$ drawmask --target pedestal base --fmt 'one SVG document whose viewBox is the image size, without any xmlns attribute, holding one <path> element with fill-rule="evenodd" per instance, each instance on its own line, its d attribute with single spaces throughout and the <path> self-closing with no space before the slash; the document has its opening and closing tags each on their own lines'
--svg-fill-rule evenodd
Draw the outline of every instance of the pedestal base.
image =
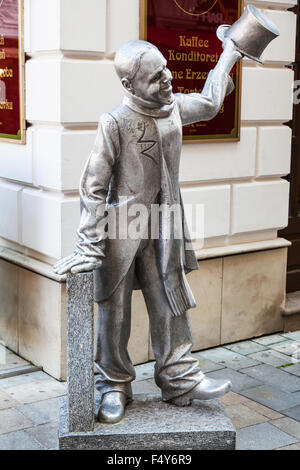
<svg viewBox="0 0 300 470">
<path fill-rule="evenodd" d="M 194 449 L 209 450 L 235 450 L 235 442 L 236 432 L 230 420 L 225 414 L 222 404 L 217 399 L 204 402 L 194 401 L 192 406 L 180 407 L 163 402 L 156 396 L 139 396 L 135 397 L 132 403 L 127 406 L 125 418 L 119 423 L 112 425 L 107 425 L 95 422 L 95 430 L 91 432 L 68 432 L 68 421 L 66 399 L 62 399 L 60 411 L 59 449 L 79 449 L 128 450 L 190 450 Z"/>
</svg>

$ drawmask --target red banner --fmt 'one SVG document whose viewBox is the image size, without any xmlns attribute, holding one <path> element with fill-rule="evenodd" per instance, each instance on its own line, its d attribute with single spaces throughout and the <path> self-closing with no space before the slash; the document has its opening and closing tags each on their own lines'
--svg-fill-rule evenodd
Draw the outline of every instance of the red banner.
<svg viewBox="0 0 300 470">
<path fill-rule="evenodd" d="M 22 67 L 22 63 L 20 51 L 22 51 L 22 44 L 20 36 L 21 29 L 20 22 L 22 17 L 21 12 L 21 2 L 18 0 L 0 0 L 0 139 L 11 140 L 15 142 L 23 143 L 23 121 L 22 110 L 23 102 L 22 98 L 23 94 Z"/>
<path fill-rule="evenodd" d="M 157 46 L 168 61 L 168 67 L 173 75 L 173 93 L 201 93 L 209 71 L 214 68 L 222 51 L 222 44 L 215 34 L 219 24 L 233 24 L 241 14 L 241 0 L 142 0 L 141 37 Z M 218 115 L 211 121 L 197 123 L 183 128 L 184 140 L 239 140 L 240 102 L 240 65 L 233 67 L 231 74 L 236 90 L 227 97 Z"/>
</svg>

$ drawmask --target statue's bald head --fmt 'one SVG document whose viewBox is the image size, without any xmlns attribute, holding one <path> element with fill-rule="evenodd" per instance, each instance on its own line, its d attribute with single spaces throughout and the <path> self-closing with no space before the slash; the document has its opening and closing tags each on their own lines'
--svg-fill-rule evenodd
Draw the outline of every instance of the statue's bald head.
<svg viewBox="0 0 300 470">
<path fill-rule="evenodd" d="M 139 40 L 130 41 L 122 45 L 116 54 L 115 61 L 115 68 L 125 90 L 136 98 L 144 100 L 143 104 L 151 102 L 151 106 L 161 106 L 172 103 L 174 99 L 171 86 L 172 74 L 167 68 L 167 61 L 157 47 L 148 42 Z"/>
<path fill-rule="evenodd" d="M 114 63 L 116 71 L 118 75 L 121 80 L 125 78 L 131 81 L 135 76 L 139 69 L 142 58 L 144 54 L 150 50 L 154 50 L 159 52 L 157 47 L 148 42 L 140 40 L 134 40 L 125 43 L 120 47 L 116 54 Z"/>
</svg>

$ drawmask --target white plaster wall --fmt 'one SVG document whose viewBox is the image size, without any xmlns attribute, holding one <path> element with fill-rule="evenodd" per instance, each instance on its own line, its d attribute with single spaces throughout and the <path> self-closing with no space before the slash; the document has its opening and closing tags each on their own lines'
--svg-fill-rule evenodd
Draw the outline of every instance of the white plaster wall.
<svg viewBox="0 0 300 470">
<path fill-rule="evenodd" d="M 26 116 L 28 124 L 26 147 L 0 143 L 0 208 L 1 212 L 0 237 L 14 243 L 17 250 L 33 250 L 41 258 L 58 258 L 67 254 L 73 249 L 79 216 L 78 185 L 81 172 L 92 147 L 99 115 L 113 107 L 121 100 L 122 90 L 113 69 L 113 54 L 125 40 L 139 38 L 139 0 L 29 0 L 25 0 L 25 48 L 28 59 L 26 65 Z M 243 61 L 241 141 L 234 143 L 184 144 L 183 149 L 180 175 L 184 201 L 205 204 L 205 246 L 212 246 L 216 243 L 226 245 L 236 243 L 237 239 L 244 242 L 265 239 L 287 224 L 288 204 L 288 183 L 280 178 L 289 173 L 291 132 L 283 123 L 291 119 L 293 72 L 284 66 L 294 59 L 296 15 L 286 10 L 295 4 L 295 0 L 252 1 L 280 27 L 281 35 L 264 53 L 265 67 L 247 60 Z"/>
</svg>

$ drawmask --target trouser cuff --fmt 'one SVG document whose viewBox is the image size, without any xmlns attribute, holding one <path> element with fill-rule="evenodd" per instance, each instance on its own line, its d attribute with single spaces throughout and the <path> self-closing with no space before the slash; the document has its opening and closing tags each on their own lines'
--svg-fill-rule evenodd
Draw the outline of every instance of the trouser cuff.
<svg viewBox="0 0 300 470">
<path fill-rule="evenodd" d="M 102 396 L 106 393 L 114 391 L 118 391 L 121 392 L 125 394 L 127 398 L 132 399 L 132 390 L 131 383 L 108 383 L 96 380 L 95 386 L 96 390 L 98 390 Z"/>
</svg>

